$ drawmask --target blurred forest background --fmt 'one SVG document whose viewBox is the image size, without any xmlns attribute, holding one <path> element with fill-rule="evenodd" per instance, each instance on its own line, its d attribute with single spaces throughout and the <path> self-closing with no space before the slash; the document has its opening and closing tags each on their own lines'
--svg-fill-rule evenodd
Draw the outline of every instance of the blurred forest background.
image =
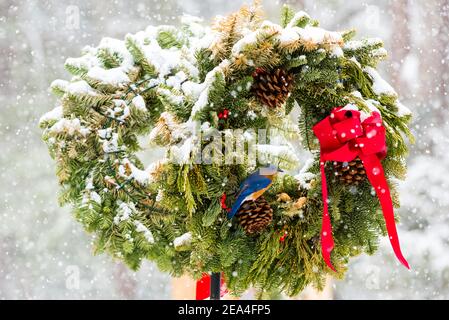
<svg viewBox="0 0 449 320">
<path fill-rule="evenodd" d="M 38 118 L 53 107 L 57 100 L 48 93 L 49 84 L 56 78 L 69 78 L 62 66 L 66 58 L 79 56 L 82 46 L 95 45 L 105 36 L 120 38 L 143 29 L 149 24 L 178 24 L 177 16 L 184 13 L 200 16 L 208 23 L 215 14 L 223 15 L 237 9 L 245 1 L 200 0 L 139 0 L 132 2 L 123 0 L 69 1 L 47 0 L 0 0 L 0 299 L 65 299 L 80 298 L 103 299 L 167 299 L 171 297 L 171 284 L 169 276 L 158 272 L 153 264 L 146 262 L 140 271 L 133 273 L 107 256 L 93 256 L 90 239 L 70 215 L 69 208 L 59 208 L 57 202 L 58 188 L 54 165 L 40 136 Z M 389 61 L 383 63 L 381 73 L 398 91 L 402 100 L 415 114 L 413 126 L 417 141 L 411 148 L 408 180 L 400 183 L 402 193 L 400 236 L 404 251 L 412 267 L 410 272 L 398 265 L 386 240 L 375 256 L 358 258 L 353 261 L 345 280 L 332 282 L 333 297 L 337 299 L 418 299 L 449 299 L 449 156 L 448 92 L 449 62 L 449 0 L 370 0 L 366 1 L 344 0 L 310 0 L 268 1 L 264 3 L 268 19 L 277 20 L 282 3 L 288 3 L 320 20 L 324 29 L 339 30 L 354 27 L 358 29 L 358 37 L 372 36 L 383 38 L 390 55 Z"/>
</svg>

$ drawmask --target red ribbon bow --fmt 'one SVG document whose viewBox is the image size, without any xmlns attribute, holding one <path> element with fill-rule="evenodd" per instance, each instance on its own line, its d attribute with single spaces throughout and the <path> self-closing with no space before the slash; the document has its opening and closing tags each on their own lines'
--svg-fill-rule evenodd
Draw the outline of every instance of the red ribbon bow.
<svg viewBox="0 0 449 320">
<path fill-rule="evenodd" d="M 335 271 L 331 263 L 330 255 L 334 247 L 331 222 L 328 210 L 328 196 L 325 169 L 325 161 L 349 162 L 359 156 L 365 168 L 367 177 L 374 188 L 381 205 L 390 241 L 397 258 L 405 267 L 409 268 L 409 264 L 403 256 L 400 247 L 394 217 L 393 207 L 389 188 L 384 173 L 381 161 L 386 155 L 386 143 L 385 130 L 379 112 L 374 112 L 362 122 L 360 118 L 360 112 L 355 110 L 348 110 L 340 107 L 333 110 L 330 115 L 315 125 L 312 129 L 320 142 L 320 167 L 322 182 L 323 214 L 321 236 L 322 255 L 327 265 Z"/>
</svg>

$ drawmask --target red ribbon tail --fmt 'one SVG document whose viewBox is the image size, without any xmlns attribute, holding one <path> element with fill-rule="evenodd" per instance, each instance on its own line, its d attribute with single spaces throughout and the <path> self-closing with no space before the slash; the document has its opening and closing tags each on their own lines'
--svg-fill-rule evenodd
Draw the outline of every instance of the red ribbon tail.
<svg viewBox="0 0 449 320">
<path fill-rule="evenodd" d="M 328 210 L 328 198 L 327 185 L 325 171 L 325 164 L 322 158 L 320 160 L 320 167 L 322 183 L 323 214 L 321 233 L 321 243 L 322 255 L 325 262 L 329 268 L 336 272 L 336 271 L 331 262 L 331 253 L 334 247 L 334 242 L 332 234 L 332 229 L 331 222 Z"/>
<path fill-rule="evenodd" d="M 368 179 L 375 190 L 376 193 L 381 205 L 386 225 L 388 236 L 394 252 L 397 258 L 406 268 L 410 269 L 408 262 L 404 257 L 401 250 L 397 231 L 394 216 L 393 206 L 389 187 L 385 177 L 384 171 L 380 159 L 375 155 L 362 155 L 361 153 L 360 157 L 364 165 Z"/>
</svg>

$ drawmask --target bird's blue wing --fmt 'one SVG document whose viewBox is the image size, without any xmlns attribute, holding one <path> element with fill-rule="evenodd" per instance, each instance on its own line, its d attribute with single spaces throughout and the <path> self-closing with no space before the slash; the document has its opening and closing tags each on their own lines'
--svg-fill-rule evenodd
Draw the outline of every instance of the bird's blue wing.
<svg viewBox="0 0 449 320">
<path fill-rule="evenodd" d="M 234 216 L 244 201 L 246 197 L 247 197 L 253 193 L 265 188 L 271 184 L 271 180 L 263 176 L 254 176 L 252 175 L 246 179 L 242 184 L 243 188 L 239 192 L 233 205 L 230 211 L 227 216 L 229 220 Z"/>
<path fill-rule="evenodd" d="M 244 193 L 248 191 L 251 187 L 251 184 L 255 185 L 254 181 L 255 182 L 259 176 L 258 172 L 260 171 L 258 169 L 257 171 L 248 176 L 241 184 L 239 188 L 239 190 L 235 197 L 237 199 Z M 249 193 L 245 194 L 247 195 L 251 194 Z"/>
</svg>

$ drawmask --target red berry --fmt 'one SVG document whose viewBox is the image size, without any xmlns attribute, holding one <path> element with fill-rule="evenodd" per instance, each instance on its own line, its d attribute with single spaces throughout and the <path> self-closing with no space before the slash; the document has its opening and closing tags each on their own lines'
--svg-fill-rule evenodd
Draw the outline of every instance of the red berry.
<svg viewBox="0 0 449 320">
<path fill-rule="evenodd" d="M 227 207 L 226 202 L 226 195 L 227 194 L 223 193 L 220 199 L 220 201 L 222 209 L 227 210 L 225 211 L 230 211 L 231 209 Z"/>
<path fill-rule="evenodd" d="M 288 234 L 287 231 L 283 231 L 283 235 L 279 238 L 279 241 L 283 243 L 284 242 L 287 235 Z"/>
<path fill-rule="evenodd" d="M 259 67 L 257 68 L 256 68 L 252 75 L 254 77 L 256 77 L 260 74 L 264 72 L 264 69 Z"/>
</svg>

